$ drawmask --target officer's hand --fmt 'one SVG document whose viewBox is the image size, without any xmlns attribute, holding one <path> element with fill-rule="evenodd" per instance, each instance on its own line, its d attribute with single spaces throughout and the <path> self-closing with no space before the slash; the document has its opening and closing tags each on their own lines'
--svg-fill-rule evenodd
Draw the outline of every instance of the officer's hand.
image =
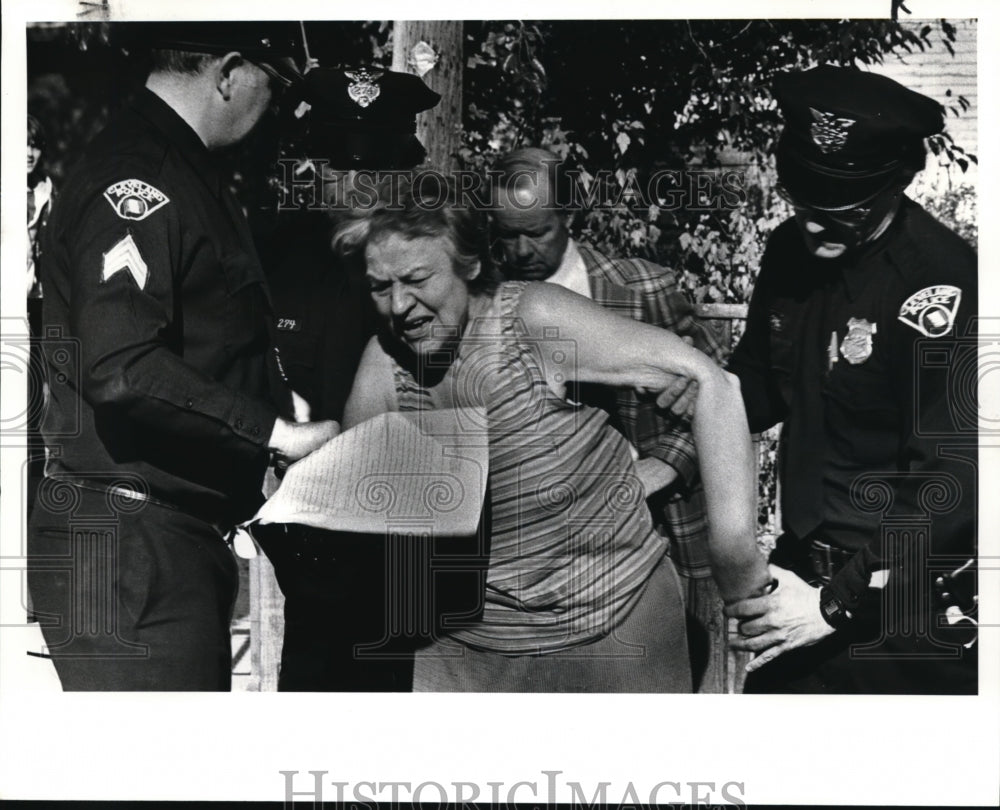
<svg viewBox="0 0 1000 810">
<path fill-rule="evenodd" d="M 672 374 L 671 382 L 660 391 L 656 400 L 657 406 L 662 410 L 668 411 L 673 418 L 689 421 L 694 419 L 694 408 L 698 390 L 697 380 Z M 693 338 L 683 334 L 680 339 L 689 346 L 694 346 Z"/>
<path fill-rule="evenodd" d="M 695 379 L 671 374 L 670 382 L 658 393 L 656 400 L 657 407 L 670 413 L 673 417 L 689 421 L 693 418 L 698 389 L 698 384 Z"/>
<path fill-rule="evenodd" d="M 639 458 L 635 463 L 636 473 L 644 487 L 646 498 L 657 492 L 669 486 L 677 479 L 677 472 L 675 468 L 659 459 L 654 457 Z"/>
<path fill-rule="evenodd" d="M 315 450 L 340 433 L 340 426 L 338 422 L 330 420 L 306 423 L 295 423 L 279 418 L 276 422 L 268 446 L 274 456 L 276 466 L 286 465 L 297 461 Z"/>
<path fill-rule="evenodd" d="M 759 653 L 745 668 L 751 673 L 788 650 L 814 644 L 835 631 L 824 619 L 820 609 L 820 589 L 810 585 L 791 571 L 772 565 L 768 569 L 779 585 L 768 595 L 750 598 L 725 607 L 725 613 L 738 621 L 738 633 L 730 633 L 729 641 L 731 648 Z"/>
</svg>

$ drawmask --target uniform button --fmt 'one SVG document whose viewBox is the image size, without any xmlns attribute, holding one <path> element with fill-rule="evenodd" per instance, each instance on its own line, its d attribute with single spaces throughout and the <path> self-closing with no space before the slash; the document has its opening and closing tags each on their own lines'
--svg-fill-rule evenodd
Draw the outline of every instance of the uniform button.
<svg viewBox="0 0 1000 810">
<path fill-rule="evenodd" d="M 189 409 L 193 408 L 194 402 L 193 404 L 193 399 L 188 399 L 186 400 L 185 407 Z"/>
<path fill-rule="evenodd" d="M 243 424 L 242 420 L 238 419 L 235 422 L 235 427 L 238 431 L 243 429 Z"/>
<path fill-rule="evenodd" d="M 254 426 L 251 430 L 251 434 L 254 436 L 258 436 L 260 433 L 260 428 L 256 426 Z"/>
</svg>

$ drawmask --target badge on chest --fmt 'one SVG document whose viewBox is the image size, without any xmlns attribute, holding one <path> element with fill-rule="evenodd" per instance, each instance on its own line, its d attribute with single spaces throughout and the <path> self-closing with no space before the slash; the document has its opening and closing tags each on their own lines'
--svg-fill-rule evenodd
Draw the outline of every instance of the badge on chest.
<svg viewBox="0 0 1000 810">
<path fill-rule="evenodd" d="M 852 365 L 858 365 L 867 361 L 872 354 L 873 346 L 873 337 L 877 331 L 877 324 L 870 322 L 863 318 L 850 318 L 847 325 L 849 330 L 840 345 L 840 355 Z"/>
</svg>

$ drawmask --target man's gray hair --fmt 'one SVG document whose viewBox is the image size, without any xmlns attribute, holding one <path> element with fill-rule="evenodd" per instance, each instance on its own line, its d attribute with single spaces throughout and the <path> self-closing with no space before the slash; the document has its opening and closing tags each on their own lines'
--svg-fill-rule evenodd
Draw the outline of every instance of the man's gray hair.
<svg viewBox="0 0 1000 810">
<path fill-rule="evenodd" d="M 150 53 L 152 72 L 162 72 L 183 75 L 199 75 L 207 65 L 220 58 L 218 55 L 169 49 L 153 49 Z"/>
</svg>

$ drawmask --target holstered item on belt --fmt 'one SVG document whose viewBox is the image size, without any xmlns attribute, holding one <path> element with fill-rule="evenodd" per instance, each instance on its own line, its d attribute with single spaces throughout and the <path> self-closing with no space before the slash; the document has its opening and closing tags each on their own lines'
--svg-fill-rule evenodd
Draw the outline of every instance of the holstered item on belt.
<svg viewBox="0 0 1000 810">
<path fill-rule="evenodd" d="M 781 567 L 791 570 L 811 585 L 818 586 L 828 584 L 834 575 L 843 568 L 856 552 L 830 545 L 819 539 L 803 540 L 789 534 L 784 534 L 778 538 L 775 549 L 770 558 L 770 562 Z"/>
<path fill-rule="evenodd" d="M 832 546 L 818 539 L 812 539 L 809 544 L 809 558 L 813 575 L 821 584 L 827 584 L 839 570 L 843 568 L 856 552 L 854 551 Z"/>
<path fill-rule="evenodd" d="M 974 616 L 978 607 L 977 568 L 977 562 L 976 558 L 970 558 L 954 570 L 942 574 L 936 577 L 933 584 L 933 592 L 937 606 L 944 610 L 953 607 L 957 608 L 967 616 Z"/>
<path fill-rule="evenodd" d="M 976 558 L 970 558 L 953 570 L 938 575 L 933 582 L 934 602 L 938 612 L 938 621 L 943 621 L 950 629 L 950 640 L 958 641 L 966 649 L 971 649 L 978 639 L 978 603 L 977 562 Z"/>
</svg>

